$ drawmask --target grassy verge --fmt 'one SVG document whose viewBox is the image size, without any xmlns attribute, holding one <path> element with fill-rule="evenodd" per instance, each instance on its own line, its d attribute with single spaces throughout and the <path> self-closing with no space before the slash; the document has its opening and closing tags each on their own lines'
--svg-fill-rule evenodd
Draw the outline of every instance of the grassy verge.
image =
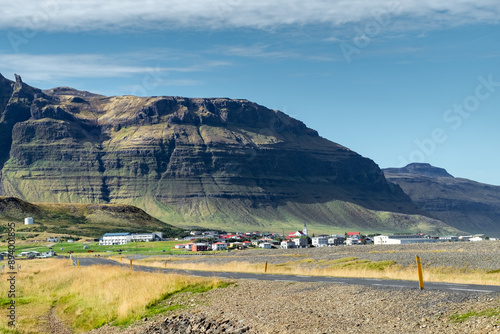
<svg viewBox="0 0 500 334">
<path fill-rule="evenodd" d="M 218 279 L 211 279 L 130 271 L 119 267 L 109 266 L 73 267 L 68 260 L 47 259 L 41 260 L 22 261 L 22 271 L 16 275 L 16 298 L 17 332 L 7 326 L 7 317 L 0 317 L 0 333 L 46 333 L 48 315 L 51 310 L 77 333 L 93 329 L 108 323 L 124 326 L 142 318 L 156 314 L 177 309 L 184 306 L 178 305 L 171 305 L 166 301 L 173 295 L 186 292 L 203 292 L 215 288 L 227 286 L 225 282 Z M 4 278 L 0 282 L 0 291 L 8 291 L 8 282 Z M 0 298 L 0 304 L 5 305 L 11 300 Z"/>
<path fill-rule="evenodd" d="M 374 278 L 381 279 L 418 280 L 416 267 L 404 267 L 392 261 L 373 261 L 351 257 L 332 260 L 316 260 L 312 258 L 308 258 L 276 264 L 268 264 L 267 273 L 272 274 L 284 274 L 318 276 L 349 277 Z M 257 263 L 234 261 L 219 265 L 196 262 L 182 262 L 190 261 L 180 257 L 150 257 L 133 262 L 140 265 L 165 268 L 165 261 L 167 261 L 166 268 L 193 270 L 235 272 L 258 273 L 264 273 L 265 267 L 265 262 Z M 441 282 L 465 284 L 500 285 L 500 271 L 490 271 L 478 269 L 474 270 L 448 267 L 433 267 L 424 269 L 424 282 Z"/>
<path fill-rule="evenodd" d="M 500 320 L 500 308 L 491 308 L 481 311 L 472 311 L 462 314 L 455 314 L 451 316 L 450 315 L 450 320 L 457 323 L 464 322 L 468 320 L 469 318 L 474 317 L 495 317 Z M 496 322 L 500 324 L 500 321 Z"/>
</svg>

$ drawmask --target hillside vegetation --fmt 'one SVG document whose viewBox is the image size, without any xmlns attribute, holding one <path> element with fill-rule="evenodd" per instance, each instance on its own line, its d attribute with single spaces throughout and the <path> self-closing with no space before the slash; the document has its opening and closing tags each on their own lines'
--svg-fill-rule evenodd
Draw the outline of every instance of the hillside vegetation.
<svg viewBox="0 0 500 334">
<path fill-rule="evenodd" d="M 0 223 L 4 225 L 9 222 L 18 222 L 18 232 L 45 232 L 83 236 L 96 238 L 107 232 L 149 232 L 160 231 L 171 236 L 180 234 L 181 230 L 152 217 L 142 210 L 133 206 L 123 205 L 97 204 L 74 204 L 52 203 L 40 203 L 34 204 L 12 197 L 0 197 Z M 25 217 L 34 217 L 35 225 L 23 225 Z"/>
</svg>

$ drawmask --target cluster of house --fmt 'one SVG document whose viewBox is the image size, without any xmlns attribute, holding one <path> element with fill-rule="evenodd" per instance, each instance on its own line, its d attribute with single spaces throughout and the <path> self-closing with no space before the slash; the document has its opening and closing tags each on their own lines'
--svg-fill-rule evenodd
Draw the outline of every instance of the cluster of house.
<svg viewBox="0 0 500 334">
<path fill-rule="evenodd" d="M 265 249 L 278 248 L 284 249 L 301 248 L 305 248 L 309 247 L 309 241 L 307 227 L 305 224 L 303 230 L 292 232 L 285 236 L 276 233 L 270 234 L 263 234 L 259 232 L 233 233 L 220 233 L 213 231 L 191 231 L 190 236 L 183 238 L 186 240 L 196 240 L 200 242 L 191 242 L 184 244 L 179 244 L 175 245 L 175 249 L 183 249 L 196 252 L 211 250 L 218 251 L 233 248 L 243 249 L 252 246 Z M 345 236 L 333 235 L 321 235 L 312 239 L 312 245 L 316 247 L 344 245 Z M 251 239 L 250 241 L 245 239 Z"/>
<path fill-rule="evenodd" d="M 105 233 L 99 240 L 99 245 L 123 245 L 132 242 L 140 242 L 159 241 L 163 240 L 163 236 L 162 232 L 144 233 L 138 233 L 122 232 L 120 233 Z"/>
<path fill-rule="evenodd" d="M 276 240 L 269 238 L 265 238 L 256 239 L 249 241 L 248 240 L 242 241 L 237 241 L 243 239 L 239 238 L 227 238 L 231 240 L 218 239 L 202 242 L 191 242 L 183 244 L 177 244 L 173 247 L 176 249 L 183 249 L 189 251 L 197 252 L 202 251 L 221 251 L 226 250 L 231 248 L 238 249 L 244 249 L 252 246 L 266 249 L 270 249 L 274 246 L 275 247 L 279 246 L 280 242 Z"/>
</svg>

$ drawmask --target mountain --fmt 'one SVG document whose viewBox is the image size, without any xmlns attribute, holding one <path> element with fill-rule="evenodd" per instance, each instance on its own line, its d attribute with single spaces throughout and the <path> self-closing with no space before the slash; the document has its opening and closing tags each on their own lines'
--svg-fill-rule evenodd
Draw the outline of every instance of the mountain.
<svg viewBox="0 0 500 334">
<path fill-rule="evenodd" d="M 1 193 L 34 202 L 93 203 L 119 203 L 137 206 L 159 219 L 177 226 L 197 226 L 226 229 L 255 229 L 277 231 L 300 228 L 305 221 L 320 230 L 362 229 L 366 231 L 448 231 L 454 229 L 441 222 L 425 216 L 399 187 L 389 183 L 375 163 L 340 145 L 320 137 L 317 132 L 283 113 L 248 101 L 223 98 L 145 97 L 125 96 L 108 97 L 66 87 L 42 90 L 27 85 L 17 75 L 15 83 L 0 76 L 0 141 Z"/>
<path fill-rule="evenodd" d="M 43 232 L 85 236 L 96 238 L 107 232 L 152 232 L 159 231 L 164 232 L 165 238 L 180 235 L 183 231 L 150 216 L 142 210 L 133 206 L 123 205 L 95 204 L 31 203 L 12 197 L 0 197 L 0 221 L 4 227 L 10 221 L 23 222 L 25 217 L 33 217 L 36 224 L 28 226 L 20 226 L 15 232 Z"/>
<path fill-rule="evenodd" d="M 437 168 L 427 164 L 414 163 L 402 168 L 392 168 L 384 169 L 385 176 L 388 180 L 397 184 L 404 190 L 421 209 L 426 211 L 455 228 L 472 233 L 479 233 L 491 236 L 500 236 L 500 187 L 481 183 L 461 178 L 454 177 L 441 168 Z"/>
</svg>

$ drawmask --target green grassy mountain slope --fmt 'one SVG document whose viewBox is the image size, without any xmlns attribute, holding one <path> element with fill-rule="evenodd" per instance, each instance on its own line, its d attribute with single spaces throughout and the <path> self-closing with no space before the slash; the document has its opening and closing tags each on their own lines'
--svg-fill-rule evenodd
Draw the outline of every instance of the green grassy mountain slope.
<svg viewBox="0 0 500 334">
<path fill-rule="evenodd" d="M 122 203 L 137 206 L 163 221 L 180 226 L 202 226 L 232 230 L 236 228 L 279 231 L 283 228 L 298 228 L 305 222 L 325 229 L 366 226 L 373 230 L 395 229 L 402 215 L 413 215 L 417 221 L 407 227 L 417 227 L 419 221 L 428 221 L 436 230 L 447 227 L 422 215 L 427 214 L 418 209 L 399 187 L 386 181 L 382 172 L 374 162 L 340 145 L 320 137 L 317 132 L 281 112 L 244 100 L 233 100 L 224 98 L 140 97 L 129 96 L 107 97 L 67 88 L 57 88 L 41 91 L 25 85 L 18 76 L 16 82 L 6 86 L 4 95 L 12 94 L 0 115 L 19 115 L 4 127 L 12 132 L 0 144 L 8 158 L 2 165 L 0 191 L 5 195 L 14 196 L 33 202 L 96 203 Z M 19 94 L 29 96 L 20 107 L 16 101 Z M 20 87 L 16 94 L 8 87 Z"/>
<path fill-rule="evenodd" d="M 168 236 L 177 235 L 181 233 L 179 229 L 150 216 L 142 210 L 133 206 L 123 205 L 97 204 L 40 203 L 34 204 L 12 197 L 0 197 L 0 223 L 4 225 L 9 222 L 23 223 L 25 217 L 34 217 L 35 225 L 21 226 L 23 232 L 45 232 L 83 236 L 98 238 L 103 234 L 109 232 L 148 232 L 161 231 Z"/>
<path fill-rule="evenodd" d="M 391 168 L 383 170 L 387 179 L 399 185 L 412 199 L 419 207 L 452 226 L 458 229 L 472 233 L 480 233 L 492 236 L 500 236 L 500 187 L 481 183 L 461 178 L 456 178 L 449 174 L 443 169 L 434 167 L 428 164 L 411 164 L 403 168 Z"/>
</svg>

